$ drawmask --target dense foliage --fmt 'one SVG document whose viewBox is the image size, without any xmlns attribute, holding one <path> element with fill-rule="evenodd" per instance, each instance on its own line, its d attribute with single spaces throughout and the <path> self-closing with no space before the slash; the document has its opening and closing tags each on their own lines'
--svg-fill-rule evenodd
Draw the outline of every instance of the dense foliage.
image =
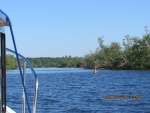
<svg viewBox="0 0 150 113">
<path fill-rule="evenodd" d="M 66 56 L 64 57 L 59 57 L 55 58 L 47 57 L 33 58 L 28 58 L 28 59 L 34 67 L 80 67 L 82 66 L 83 58 L 79 57 L 76 57 Z"/>
<path fill-rule="evenodd" d="M 7 54 L 6 57 L 6 69 L 16 69 L 17 68 L 17 64 L 16 59 L 13 55 L 9 54 Z"/>
<path fill-rule="evenodd" d="M 85 55 L 84 67 L 87 68 L 93 68 L 96 66 L 97 68 L 114 69 L 150 69 L 150 34 L 148 33 L 145 35 L 144 35 L 142 39 L 141 39 L 137 37 L 133 37 L 125 36 L 124 40 L 123 38 L 123 42 L 122 46 L 118 43 L 117 42 L 113 42 L 108 46 L 104 45 L 103 41 L 103 37 L 99 37 L 98 40 L 99 44 L 99 48 L 97 48 L 95 52 L 90 52 L 90 54 Z"/>
<path fill-rule="evenodd" d="M 90 51 L 90 53 L 85 55 L 84 57 L 73 57 L 69 56 L 52 58 L 50 57 L 30 58 L 28 58 L 28 59 L 34 67 L 75 67 L 92 68 L 96 67 L 100 69 L 100 68 L 109 69 L 150 69 L 150 35 L 149 33 L 145 33 L 147 34 L 143 36 L 143 38 L 125 36 L 125 37 L 123 40 L 121 46 L 119 43 L 115 42 L 113 42 L 109 45 L 108 46 L 104 44 L 104 42 L 103 37 L 98 37 L 98 40 L 99 46 L 94 52 Z M 6 68 L 9 69 L 16 69 L 17 67 L 17 65 L 16 60 L 14 56 L 9 54 L 7 55 L 6 56 Z"/>
</svg>

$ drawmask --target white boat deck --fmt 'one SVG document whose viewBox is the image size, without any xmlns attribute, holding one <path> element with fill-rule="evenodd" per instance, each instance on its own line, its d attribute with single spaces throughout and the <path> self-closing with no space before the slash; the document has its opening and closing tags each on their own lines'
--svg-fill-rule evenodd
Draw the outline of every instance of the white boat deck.
<svg viewBox="0 0 150 113">
<path fill-rule="evenodd" d="M 16 112 L 12 110 L 12 109 L 7 106 L 6 107 L 6 113 L 16 113 Z"/>
</svg>

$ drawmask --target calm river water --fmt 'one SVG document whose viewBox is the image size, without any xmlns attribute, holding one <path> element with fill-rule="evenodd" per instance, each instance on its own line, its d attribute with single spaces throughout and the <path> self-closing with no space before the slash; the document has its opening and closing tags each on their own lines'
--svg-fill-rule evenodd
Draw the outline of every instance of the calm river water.
<svg viewBox="0 0 150 113">
<path fill-rule="evenodd" d="M 36 71 L 38 75 L 39 81 L 38 101 L 37 108 L 37 113 L 149 113 L 150 111 L 150 71 L 136 71 L 132 70 L 128 71 L 124 70 L 98 70 L 96 75 L 93 74 L 93 70 L 88 70 L 77 68 L 37 68 Z M 8 70 L 7 73 L 7 105 L 13 109 L 18 113 L 21 113 L 22 105 L 21 106 L 22 100 L 22 90 L 21 81 L 18 70 Z M 32 108 L 33 102 L 33 88 L 34 78 L 29 70 L 27 70 L 27 91 L 30 99 L 29 102 Z"/>
</svg>

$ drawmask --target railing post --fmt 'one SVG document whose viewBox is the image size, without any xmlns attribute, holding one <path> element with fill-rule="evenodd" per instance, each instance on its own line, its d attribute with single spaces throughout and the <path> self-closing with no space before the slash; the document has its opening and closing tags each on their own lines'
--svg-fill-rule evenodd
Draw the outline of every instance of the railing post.
<svg viewBox="0 0 150 113">
<path fill-rule="evenodd" d="M 37 101 L 38 89 L 38 80 L 36 76 L 35 81 L 35 85 L 34 96 L 33 109 L 33 113 L 36 113 Z"/>
<path fill-rule="evenodd" d="M 22 113 L 25 113 L 26 111 L 26 100 L 24 90 L 23 91 L 23 95 L 22 102 L 23 100 L 22 107 Z M 26 82 L 26 62 L 23 62 L 23 71 L 24 81 L 24 85 Z"/>
</svg>

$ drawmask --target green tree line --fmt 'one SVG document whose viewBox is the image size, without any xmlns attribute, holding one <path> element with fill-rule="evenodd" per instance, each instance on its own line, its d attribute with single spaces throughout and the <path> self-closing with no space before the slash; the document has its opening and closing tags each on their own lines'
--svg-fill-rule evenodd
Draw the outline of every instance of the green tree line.
<svg viewBox="0 0 150 113">
<path fill-rule="evenodd" d="M 44 67 L 61 67 L 59 68 L 68 67 L 72 67 L 76 68 L 78 67 L 82 67 L 83 64 L 82 63 L 84 59 L 81 57 L 76 57 L 67 56 L 63 57 L 57 57 L 55 58 L 47 57 L 31 58 L 26 58 L 29 60 L 33 67 L 39 68 Z M 15 69 L 19 66 L 17 66 L 17 62 L 15 56 L 10 54 L 7 54 L 6 57 L 6 69 Z M 23 60 L 21 59 L 20 58 L 21 64 L 23 64 Z"/>
<path fill-rule="evenodd" d="M 13 56 L 15 55 L 7 54 L 6 57 L 6 69 L 16 69 L 17 67 L 17 62 L 15 57 Z"/>
<path fill-rule="evenodd" d="M 74 57 L 68 56 L 52 58 L 50 57 L 28 58 L 27 58 L 31 63 L 33 66 L 34 67 L 73 67 L 92 68 L 96 67 L 99 69 L 103 68 L 106 69 L 150 69 L 150 35 L 147 31 L 146 34 L 141 38 L 134 36 L 136 37 L 131 37 L 128 35 L 126 35 L 122 41 L 122 44 L 121 44 L 117 42 L 113 42 L 109 45 L 105 45 L 104 42 L 104 37 L 98 37 L 98 41 L 99 47 L 93 52 L 91 51 L 83 57 Z M 17 65 L 15 57 L 12 55 L 7 54 L 6 57 L 6 68 L 9 69 L 16 69 L 17 67 Z"/>
<path fill-rule="evenodd" d="M 58 57 L 54 58 L 48 57 L 32 58 L 28 58 L 29 62 L 30 61 L 34 68 L 35 67 L 82 67 L 83 58 L 81 57 L 76 57 L 67 56 L 63 57 Z"/>
<path fill-rule="evenodd" d="M 99 47 L 94 51 L 96 52 L 91 52 L 84 57 L 84 67 L 87 68 L 93 68 L 96 66 L 97 68 L 112 69 L 150 69 L 150 34 L 148 33 L 146 33 L 142 38 L 134 37 L 130 37 L 128 34 L 122 41 L 122 45 L 116 42 L 113 42 L 109 45 L 104 45 L 104 42 L 103 37 L 99 37 L 98 39 Z"/>
</svg>

